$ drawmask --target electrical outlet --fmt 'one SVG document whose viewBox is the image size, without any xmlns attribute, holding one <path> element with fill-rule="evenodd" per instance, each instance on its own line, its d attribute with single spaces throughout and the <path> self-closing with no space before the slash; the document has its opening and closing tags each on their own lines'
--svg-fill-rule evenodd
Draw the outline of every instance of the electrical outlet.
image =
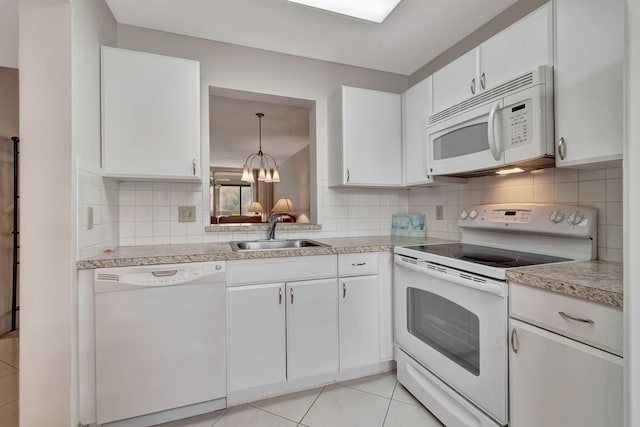
<svg viewBox="0 0 640 427">
<path fill-rule="evenodd" d="M 87 209 L 87 229 L 90 230 L 94 228 L 94 208 L 91 206 L 90 205 Z"/>
<path fill-rule="evenodd" d="M 442 220 L 443 218 L 443 206 L 441 205 L 436 205 L 436 220 Z"/>
<path fill-rule="evenodd" d="M 178 209 L 178 222 L 195 222 L 196 220 L 196 207 L 194 206 L 179 206 Z"/>
</svg>

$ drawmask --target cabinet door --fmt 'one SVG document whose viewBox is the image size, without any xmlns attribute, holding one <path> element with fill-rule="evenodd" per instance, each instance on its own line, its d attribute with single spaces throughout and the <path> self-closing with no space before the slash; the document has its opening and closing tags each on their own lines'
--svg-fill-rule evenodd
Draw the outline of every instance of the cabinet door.
<svg viewBox="0 0 640 427">
<path fill-rule="evenodd" d="M 550 2 L 541 7 L 510 26 L 480 45 L 480 75 L 479 79 L 481 90 L 488 90 L 517 76 L 532 70 L 542 65 L 551 65 L 553 60 L 552 39 L 552 7 Z"/>
<path fill-rule="evenodd" d="M 623 425 L 623 359 L 613 355 L 511 318 L 510 383 L 510 424 L 520 427 L 559 426 L 594 427 Z"/>
<path fill-rule="evenodd" d="M 562 141 L 565 147 L 561 153 L 556 145 L 556 166 L 576 166 L 592 164 L 605 167 L 606 162 L 622 159 L 623 123 L 623 81 L 624 35 L 624 0 L 559 0 L 555 3 L 555 33 L 556 37 L 555 64 L 555 125 L 556 143 Z"/>
<path fill-rule="evenodd" d="M 249 286 L 240 286 L 227 288 L 228 328 L 228 384 L 230 392 L 276 383 L 286 382 L 285 301 L 285 285 L 281 283 L 272 284 Z"/>
<path fill-rule="evenodd" d="M 195 61 L 115 48 L 102 47 L 102 129 L 103 161 L 106 175 L 125 178 L 150 178 L 184 179 L 199 182 L 200 156 L 200 90 L 199 63 Z"/>
<path fill-rule="evenodd" d="M 405 185 L 416 185 L 430 183 L 434 180 L 429 176 L 428 171 L 427 131 L 428 119 L 431 113 L 431 105 L 432 101 L 431 92 L 431 75 L 419 83 L 407 90 L 403 95 L 403 121 L 404 167 Z"/>
<path fill-rule="evenodd" d="M 474 95 L 479 93 L 479 84 L 477 80 L 477 49 L 473 49 L 433 74 L 433 112 L 437 113 Z"/>
<path fill-rule="evenodd" d="M 335 278 L 287 283 L 286 291 L 287 309 L 287 377 L 289 381 L 316 375 L 338 372 L 338 319 L 337 280 Z"/>
<path fill-rule="evenodd" d="M 339 299 L 340 343 L 340 370 L 342 371 L 379 362 L 379 275 L 344 278 L 339 279 Z"/>
<path fill-rule="evenodd" d="M 342 120 L 343 132 L 343 181 L 344 185 L 365 186 L 402 186 L 402 164 L 401 95 L 397 94 L 349 87 L 343 87 L 343 116 Z"/>
</svg>

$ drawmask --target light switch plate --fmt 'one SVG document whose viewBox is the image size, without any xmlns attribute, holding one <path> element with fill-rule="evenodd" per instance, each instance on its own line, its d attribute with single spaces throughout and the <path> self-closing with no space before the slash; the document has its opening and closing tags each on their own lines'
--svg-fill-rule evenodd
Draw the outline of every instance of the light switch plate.
<svg viewBox="0 0 640 427">
<path fill-rule="evenodd" d="M 196 207 L 194 206 L 179 206 L 178 209 L 178 222 L 182 223 L 187 222 L 195 222 L 196 220 Z"/>
</svg>

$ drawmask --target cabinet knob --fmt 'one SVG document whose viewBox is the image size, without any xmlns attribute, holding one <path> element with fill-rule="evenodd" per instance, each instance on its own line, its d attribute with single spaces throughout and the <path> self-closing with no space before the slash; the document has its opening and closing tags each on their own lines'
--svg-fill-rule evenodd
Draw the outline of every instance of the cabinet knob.
<svg viewBox="0 0 640 427">
<path fill-rule="evenodd" d="M 476 82 L 474 77 L 471 81 L 470 88 L 472 94 L 475 95 L 476 89 Z"/>
<path fill-rule="evenodd" d="M 566 155 L 566 145 L 565 141 L 563 137 L 561 137 L 557 145 L 558 150 L 558 154 L 561 160 L 565 160 L 564 159 Z"/>
</svg>

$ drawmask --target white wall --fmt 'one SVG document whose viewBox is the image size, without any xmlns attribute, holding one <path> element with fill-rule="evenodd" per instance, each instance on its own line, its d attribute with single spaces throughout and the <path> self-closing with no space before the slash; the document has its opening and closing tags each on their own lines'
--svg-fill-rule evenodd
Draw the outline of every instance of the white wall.
<svg viewBox="0 0 640 427">
<path fill-rule="evenodd" d="M 274 184 L 274 204 L 281 198 L 290 198 L 298 210 L 295 214 L 298 218 L 303 215 L 311 219 L 310 208 L 309 187 L 310 183 L 309 152 L 310 148 L 307 146 L 290 157 L 283 163 L 279 165 L 279 173 L 282 181 Z"/>
<path fill-rule="evenodd" d="M 0 0 L 0 67 L 18 68 L 18 0 Z"/>
<path fill-rule="evenodd" d="M 19 4 L 20 59 L 21 201 L 21 278 L 20 425 L 25 427 L 49 425 L 62 426 L 77 426 L 77 289 L 75 265 L 78 212 L 76 196 L 80 194 L 76 179 L 85 175 L 75 172 L 78 161 L 94 169 L 99 165 L 99 44 L 115 43 L 115 22 L 103 1 L 25 0 Z"/>
<path fill-rule="evenodd" d="M 73 422 L 72 340 L 74 335 L 73 319 L 76 315 L 72 295 L 75 272 L 74 265 L 74 198 L 72 190 L 71 105 L 71 36 L 72 5 L 66 0 L 21 0 L 19 13 L 21 170 L 21 283 L 20 382 L 19 386 L 20 422 L 21 427 L 37 427 L 46 425 L 71 426 Z"/>
<path fill-rule="evenodd" d="M 569 204 L 594 207 L 598 209 L 598 258 L 613 261 L 622 262 L 622 218 L 623 201 L 622 186 L 622 168 L 588 170 L 549 168 L 536 173 L 524 173 L 507 176 L 492 176 L 472 178 L 465 184 L 450 184 L 439 187 L 411 190 L 409 194 L 409 213 L 424 213 L 427 218 L 426 224 L 427 236 L 431 237 L 458 240 L 460 236 L 457 219 L 462 209 L 478 204 L 519 202 L 524 203 L 552 203 Z M 444 209 L 444 219 L 435 220 L 436 205 L 442 205 Z"/>
<path fill-rule="evenodd" d="M 408 78 L 403 76 L 205 40 L 123 25 L 118 25 L 118 47 L 199 60 L 201 64 L 202 98 L 202 138 L 203 170 L 208 170 L 209 142 L 209 86 L 309 100 L 315 102 L 315 115 L 309 123 L 316 150 L 311 155 L 311 171 L 312 191 L 310 205 L 317 206 L 318 221 L 324 228 L 312 234 L 325 237 L 389 234 L 392 213 L 407 212 L 407 195 L 406 190 L 328 189 L 327 178 L 327 97 L 341 84 L 400 93 L 408 87 Z M 250 236 L 260 237 L 263 233 L 203 233 L 204 226 L 208 224 L 208 186 L 174 185 L 139 183 L 121 183 L 121 193 L 135 191 L 134 199 L 129 192 L 120 201 L 120 245 L 160 243 L 175 243 L 236 240 Z M 177 210 L 175 202 L 188 199 L 198 208 L 196 223 L 183 224 L 177 223 Z M 153 191 L 152 199 L 142 194 L 137 197 L 137 192 Z"/>
<path fill-rule="evenodd" d="M 625 95 L 624 170 L 624 198 L 625 202 L 624 213 L 624 272 L 625 360 L 625 426 L 631 427 L 640 425 L 640 288 L 639 284 L 640 280 L 640 230 L 637 219 L 640 208 L 640 192 L 637 187 L 640 180 L 640 116 L 640 83 L 637 78 L 640 73 L 640 3 L 636 0 L 626 0 L 625 50 L 624 91 Z"/>
</svg>

